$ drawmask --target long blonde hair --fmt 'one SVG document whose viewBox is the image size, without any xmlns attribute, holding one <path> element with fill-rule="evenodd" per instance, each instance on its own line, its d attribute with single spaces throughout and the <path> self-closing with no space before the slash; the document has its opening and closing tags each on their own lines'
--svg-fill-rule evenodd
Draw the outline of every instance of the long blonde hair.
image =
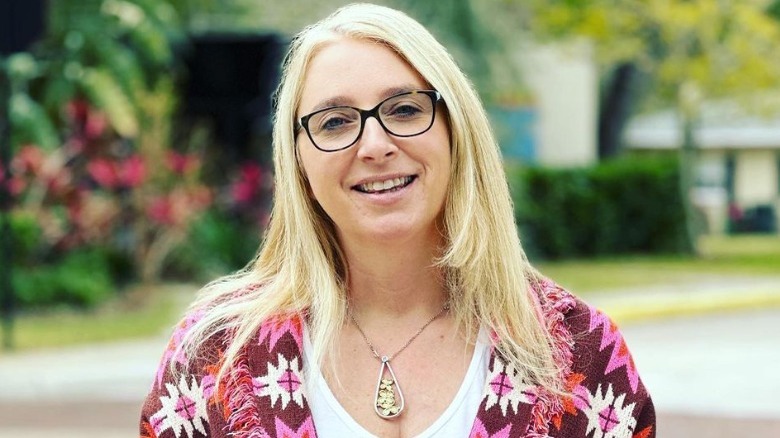
<svg viewBox="0 0 780 438">
<path fill-rule="evenodd" d="M 538 315 L 538 305 L 528 285 L 537 275 L 529 265 L 519 241 L 514 220 L 512 203 L 498 148 L 483 106 L 473 87 L 446 50 L 423 26 L 400 11 L 374 5 L 356 4 L 339 9 L 329 17 L 303 30 L 294 38 L 283 66 L 282 82 L 277 90 L 273 137 L 273 156 L 276 179 L 274 203 L 269 227 L 257 258 L 243 270 L 205 286 L 192 308 L 207 309 L 204 316 L 191 328 L 182 344 L 187 358 L 195 358 L 202 340 L 226 330 L 233 334 L 217 379 L 225 375 L 265 319 L 282 314 L 306 314 L 315 360 L 322 362 L 322 352 L 331 350 L 337 332 L 346 321 L 346 286 L 347 264 L 331 221 L 310 197 L 306 180 L 296 156 L 296 113 L 308 64 L 323 44 L 344 37 L 380 42 L 395 51 L 444 97 L 451 136 L 451 179 L 444 212 L 445 253 L 437 262 L 447 278 L 453 316 L 466 333 L 474 333 L 481 324 L 497 335 L 496 348 L 515 369 L 523 371 L 529 381 L 556 392 L 562 388 L 552 350 L 552 339 Z"/>
</svg>

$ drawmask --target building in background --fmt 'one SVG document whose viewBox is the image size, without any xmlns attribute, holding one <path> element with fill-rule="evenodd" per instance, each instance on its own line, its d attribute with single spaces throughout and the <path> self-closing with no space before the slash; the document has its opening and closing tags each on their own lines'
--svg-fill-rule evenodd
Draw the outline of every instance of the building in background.
<svg viewBox="0 0 780 438">
<path fill-rule="evenodd" d="M 572 167 L 593 165 L 598 159 L 597 137 L 598 115 L 598 72 L 593 56 L 592 44 L 582 39 L 565 44 L 547 45 L 528 44 L 518 55 L 524 80 L 530 90 L 532 97 L 532 108 L 536 111 L 534 130 L 534 157 L 536 163 L 547 166 L 560 167 Z"/>
<path fill-rule="evenodd" d="M 735 103 L 722 102 L 705 104 L 699 124 L 693 133 L 697 146 L 696 185 L 693 195 L 695 204 L 705 215 L 709 231 L 713 233 L 738 232 L 776 232 L 780 227 L 777 214 L 780 209 L 780 116 L 766 118 L 748 114 Z M 624 139 L 627 148 L 638 151 L 673 150 L 682 145 L 682 131 L 679 119 L 674 111 L 670 110 L 636 117 L 628 124 Z"/>
<path fill-rule="evenodd" d="M 521 76 L 520 80 L 527 89 L 520 100 L 504 99 L 489 104 L 491 118 L 506 160 L 553 167 L 575 167 L 593 165 L 598 159 L 597 136 L 598 104 L 598 74 L 591 44 L 583 41 L 565 44 L 545 45 L 525 43 L 516 56 Z"/>
</svg>

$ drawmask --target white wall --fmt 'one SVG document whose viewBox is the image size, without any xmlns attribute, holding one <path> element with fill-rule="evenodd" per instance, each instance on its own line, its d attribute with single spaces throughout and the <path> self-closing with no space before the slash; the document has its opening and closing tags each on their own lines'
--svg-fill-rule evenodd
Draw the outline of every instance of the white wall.
<svg viewBox="0 0 780 438">
<path fill-rule="evenodd" d="M 750 151 L 740 151 L 737 155 L 735 177 L 735 196 L 739 204 L 746 207 L 750 207 L 759 204 L 771 204 L 778 198 L 778 174 L 776 152 L 772 150 L 754 150 Z"/>
<path fill-rule="evenodd" d="M 598 77 L 591 44 L 585 41 L 579 41 L 566 44 L 546 45 L 529 45 L 518 54 L 525 81 L 533 93 L 538 114 L 537 139 L 537 156 L 540 164 L 555 166 L 580 166 L 592 164 L 597 160 Z"/>
</svg>

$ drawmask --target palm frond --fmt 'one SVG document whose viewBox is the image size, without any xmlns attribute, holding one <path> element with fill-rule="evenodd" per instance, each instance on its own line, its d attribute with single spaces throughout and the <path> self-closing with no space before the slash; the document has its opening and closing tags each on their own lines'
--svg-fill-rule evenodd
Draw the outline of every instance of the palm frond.
<svg viewBox="0 0 780 438">
<path fill-rule="evenodd" d="M 58 133 L 42 106 L 30 98 L 30 96 L 24 93 L 14 93 L 11 97 L 9 103 L 9 118 L 11 126 L 12 143 L 16 145 L 28 143 L 32 143 L 48 150 L 56 148 L 60 143 L 60 139 Z"/>
<path fill-rule="evenodd" d="M 124 93 L 133 106 L 137 106 L 137 102 L 136 93 L 145 87 L 145 82 L 146 76 L 139 59 L 132 50 L 114 40 L 103 39 L 94 42 L 94 48 L 99 59 L 96 64 L 110 71 L 112 75 L 122 89 Z"/>
<path fill-rule="evenodd" d="M 80 87 L 95 106 L 104 110 L 113 128 L 123 137 L 132 138 L 136 137 L 138 133 L 139 120 L 135 110 L 130 100 L 109 70 L 97 67 L 99 68 L 85 68 L 79 82 Z"/>
</svg>

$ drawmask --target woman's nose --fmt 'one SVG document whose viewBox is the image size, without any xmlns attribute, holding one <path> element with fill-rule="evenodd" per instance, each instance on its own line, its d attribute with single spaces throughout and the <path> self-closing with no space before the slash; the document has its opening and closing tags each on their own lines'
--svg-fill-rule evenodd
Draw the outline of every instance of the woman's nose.
<svg viewBox="0 0 780 438">
<path fill-rule="evenodd" d="M 358 141 L 358 150 L 357 154 L 360 159 L 372 161 L 381 161 L 394 156 L 398 149 L 394 141 L 394 137 L 389 134 L 383 127 L 375 117 L 369 117 L 366 121 L 361 137 Z"/>
</svg>

